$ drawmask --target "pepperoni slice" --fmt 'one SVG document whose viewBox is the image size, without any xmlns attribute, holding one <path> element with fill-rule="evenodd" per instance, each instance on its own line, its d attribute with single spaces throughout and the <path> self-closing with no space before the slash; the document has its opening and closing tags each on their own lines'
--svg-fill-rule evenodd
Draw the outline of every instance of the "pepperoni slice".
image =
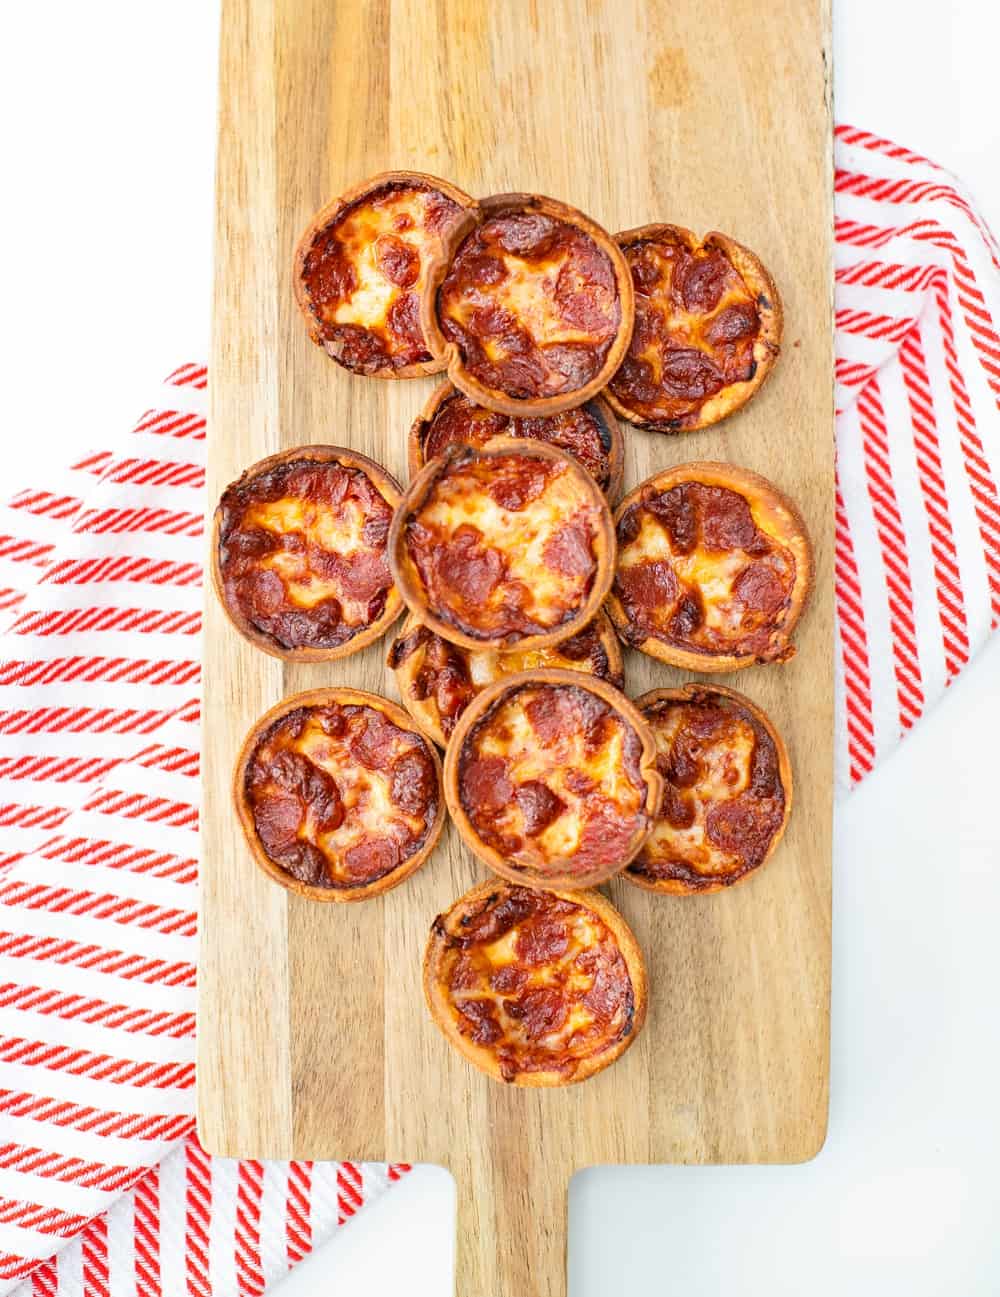
<svg viewBox="0 0 1000 1297">
<path fill-rule="evenodd" d="M 582 576 L 592 571 L 596 565 L 592 547 L 592 532 L 588 526 L 578 521 L 570 521 L 562 526 L 546 543 L 543 550 L 543 558 L 547 566 L 567 576 Z"/>
<path fill-rule="evenodd" d="M 737 549 L 750 549 L 759 533 L 751 513 L 749 502 L 735 491 L 718 487 L 700 487 L 697 492 L 697 507 L 701 514 L 702 542 L 706 547 L 722 551 Z"/>
<path fill-rule="evenodd" d="M 553 988 L 536 988 L 524 992 L 518 999 L 508 1002 L 506 1009 L 508 1014 L 519 1021 L 528 1039 L 535 1041 L 558 1030 L 565 1022 L 568 1015 L 568 1005 L 565 997 L 560 991 Z"/>
<path fill-rule="evenodd" d="M 677 348 L 669 350 L 663 357 L 661 364 L 661 384 L 672 395 L 688 400 L 702 400 L 719 392 L 724 385 L 724 378 L 714 363 L 702 351 L 692 348 Z"/>
<path fill-rule="evenodd" d="M 513 212 L 488 222 L 483 231 L 485 237 L 491 238 L 504 250 L 519 256 L 537 258 L 545 255 L 551 248 L 559 230 L 556 222 L 545 215 L 529 212 Z"/>
<path fill-rule="evenodd" d="M 758 312 L 752 303 L 742 303 L 727 307 L 713 318 L 706 329 L 706 338 L 717 348 L 755 337 L 759 330 L 760 322 Z"/>
<path fill-rule="evenodd" d="M 487 813 L 497 811 L 510 804 L 515 791 L 507 775 L 507 764 L 502 757 L 487 756 L 475 759 L 463 765 L 461 776 L 461 797 L 464 805 Z"/>
<path fill-rule="evenodd" d="M 404 811 L 415 816 L 420 815 L 434 796 L 435 771 L 428 753 L 421 748 L 415 748 L 396 759 L 392 767 L 391 780 L 392 800 Z"/>
<path fill-rule="evenodd" d="M 395 841 L 383 837 L 361 842 L 345 851 L 344 863 L 347 873 L 355 880 L 361 882 L 371 881 L 390 872 L 398 866 L 401 855 L 399 847 Z"/>
<path fill-rule="evenodd" d="M 477 1044 L 492 1044 L 502 1038 L 503 1032 L 496 1018 L 493 1003 L 488 1000 L 463 1000 L 458 1003 L 458 1011 L 469 1024 L 471 1037 Z"/>
<path fill-rule="evenodd" d="M 388 280 L 399 287 L 407 289 L 416 283 L 420 272 L 420 258 L 417 249 L 392 234 L 382 234 L 376 241 L 376 263 L 379 269 Z"/>
<path fill-rule="evenodd" d="M 741 796 L 730 800 L 716 803 L 709 807 L 706 818 L 706 833 L 709 840 L 726 851 L 748 857 L 761 854 L 761 847 L 769 841 L 780 821 L 780 810 L 766 801 L 745 796 Z"/>
<path fill-rule="evenodd" d="M 758 560 L 748 565 L 737 577 L 733 586 L 733 593 L 748 610 L 766 615 L 772 615 L 784 605 L 787 599 L 788 591 L 785 583 L 776 571 L 772 563 L 766 560 Z"/>
<path fill-rule="evenodd" d="M 470 524 L 465 524 L 457 529 L 450 541 L 443 546 L 432 560 L 439 582 L 454 590 L 461 600 L 471 603 L 485 603 L 503 579 L 506 567 L 504 557 L 498 550 L 485 547 L 482 533 Z"/>
<path fill-rule="evenodd" d="M 550 919 L 540 919 L 531 925 L 525 925 L 519 933 L 515 946 L 515 950 L 518 960 L 529 966 L 540 966 L 563 956 L 569 948 L 570 935 L 565 921 L 555 918 Z"/>
<path fill-rule="evenodd" d="M 650 560 L 632 564 L 619 570 L 615 584 L 624 602 L 637 609 L 651 609 L 670 606 L 676 601 L 679 589 L 676 575 L 670 563 L 665 560 Z"/>
<path fill-rule="evenodd" d="M 512 512 L 519 512 L 543 494 L 554 474 L 553 467 L 549 462 L 521 460 L 504 464 L 499 472 L 487 485 L 487 493 L 502 508 Z"/>
<path fill-rule="evenodd" d="M 280 795 L 274 794 L 259 806 L 255 814 L 255 822 L 258 833 L 267 850 L 273 854 L 283 852 L 296 841 L 299 828 L 305 817 L 305 807 L 298 797 L 291 795 Z"/>
<path fill-rule="evenodd" d="M 731 272 L 731 268 L 727 258 L 719 251 L 696 257 L 681 251 L 675 262 L 673 282 L 678 298 L 686 311 L 702 314 L 713 311 L 719 302 Z"/>
<path fill-rule="evenodd" d="M 525 832 L 530 836 L 536 836 L 542 832 L 566 810 L 566 803 L 545 784 L 538 780 L 529 780 L 516 786 L 514 797 L 524 819 Z"/>
</svg>

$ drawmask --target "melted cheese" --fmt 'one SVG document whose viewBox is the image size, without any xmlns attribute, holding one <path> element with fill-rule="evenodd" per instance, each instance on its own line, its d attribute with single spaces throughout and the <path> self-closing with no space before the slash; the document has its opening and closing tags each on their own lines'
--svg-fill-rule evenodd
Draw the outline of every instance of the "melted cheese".
<svg viewBox="0 0 1000 1297">
<path fill-rule="evenodd" d="M 667 528 L 654 513 L 640 505 L 637 511 L 639 530 L 630 542 L 618 548 L 617 571 L 622 574 L 643 563 L 662 562 L 668 564 L 677 578 L 678 588 L 675 598 L 642 608 L 642 616 L 665 638 L 697 650 L 723 652 L 762 626 L 776 630 L 783 625 L 787 611 L 783 608 L 773 615 L 762 614 L 759 608 L 751 608 L 734 592 L 737 581 L 752 563 L 765 561 L 790 592 L 796 577 L 796 562 L 793 551 L 780 542 L 781 528 L 792 522 L 788 515 L 749 493 L 743 496 L 756 526 L 771 544 L 766 556 L 750 556 L 739 546 L 730 549 L 710 548 L 699 542 L 689 553 L 675 553 Z M 687 590 L 694 589 L 699 593 L 703 620 L 691 635 L 678 637 L 669 632 L 671 621 Z"/>
<path fill-rule="evenodd" d="M 577 906 L 573 912 L 550 922 L 558 922 L 569 938 L 564 952 L 539 964 L 526 964 L 518 957 L 517 946 L 526 925 L 517 924 L 492 944 L 474 947 L 472 958 L 477 975 L 474 984 L 449 987 L 456 1029 L 468 1032 L 468 1020 L 461 1014 L 461 1006 L 470 1002 L 488 1003 L 502 1034 L 489 1048 L 511 1060 L 515 1072 L 519 1063 L 537 1071 L 548 1063 L 557 1070 L 570 1070 L 577 1061 L 604 1051 L 618 1041 L 627 1023 L 622 1007 L 608 1024 L 602 1024 L 584 999 L 594 986 L 596 974 L 578 967 L 579 956 L 610 941 L 611 935 L 603 922 L 593 912 Z M 522 1019 L 507 1008 L 533 990 L 555 989 L 565 1000 L 566 1011 L 562 1021 L 552 1030 L 533 1035 L 526 1032 Z M 497 991 L 492 984 L 492 976 L 501 969 L 518 967 L 521 977 L 516 992 Z M 453 957 L 449 974 L 457 961 Z"/>
<path fill-rule="evenodd" d="M 731 348 L 714 344 L 708 336 L 714 321 L 730 307 L 748 307 L 756 312 L 755 297 L 729 259 L 725 282 L 716 303 L 708 311 L 688 310 L 672 291 L 676 262 L 667 250 L 676 247 L 692 256 L 696 262 L 724 255 L 719 249 L 697 248 L 692 252 L 684 242 L 664 236 L 662 243 L 648 242 L 626 249 L 626 257 L 630 262 L 638 251 L 647 262 L 654 261 L 660 276 L 652 292 L 645 291 L 637 309 L 637 324 L 628 353 L 629 360 L 642 362 L 649 367 L 648 380 L 660 390 L 656 399 L 638 400 L 629 387 L 627 366 L 611 384 L 612 390 L 625 407 L 655 417 L 686 423 L 684 415 L 695 415 L 704 406 L 717 403 L 721 397 L 718 392 L 701 397 L 674 393 L 669 381 L 664 385 L 664 358 L 673 349 L 689 349 L 701 352 L 718 367 L 725 387 L 749 379 L 745 364 L 737 364 Z M 642 325 L 640 314 L 651 310 L 660 317 L 660 328 L 655 331 Z M 750 360 L 754 355 L 755 334 L 747 337 L 742 349 Z M 726 374 L 727 364 L 735 367 Z"/>
<path fill-rule="evenodd" d="M 572 867 L 572 858 L 580 849 L 588 823 L 602 802 L 625 822 L 640 822 L 646 792 L 645 785 L 628 772 L 624 752 L 627 722 L 615 715 L 599 748 L 588 747 L 583 730 L 572 726 L 547 741 L 541 740 L 525 707 L 547 687 L 524 687 L 502 701 L 474 731 L 473 740 L 477 756 L 501 758 L 506 764 L 506 775 L 515 788 L 528 783 L 541 783 L 565 804 L 554 820 L 537 834 L 527 835 L 524 814 L 514 799 L 496 814 L 493 831 L 524 840 L 523 848 L 511 856 L 520 863 L 544 864 Z M 570 786 L 582 774 L 595 785 L 592 790 L 581 793 Z M 476 823 L 475 807 L 469 807 L 470 818 Z M 558 691 L 564 686 L 547 686 Z"/>
<path fill-rule="evenodd" d="M 445 544 L 461 527 L 471 526 L 481 533 L 484 545 L 502 554 L 507 564 L 506 577 L 478 608 L 469 608 L 447 588 L 437 590 L 445 608 L 431 607 L 440 616 L 443 610 L 457 626 L 473 634 L 489 624 L 489 612 L 499 612 L 505 607 L 505 590 L 514 582 L 523 586 L 522 618 L 536 627 L 551 628 L 567 620 L 566 613 L 576 613 L 586 601 L 597 564 L 595 559 L 586 573 L 565 574 L 550 566 L 545 553 L 547 544 L 574 516 L 586 519 L 593 554 L 598 533 L 596 509 L 583 498 L 578 481 L 564 466 L 556 466 L 541 494 L 517 510 L 502 508 L 473 476 L 459 466 L 445 472 L 416 516 L 420 524 L 436 532 Z M 477 611 L 487 615 L 469 624 Z"/>
<path fill-rule="evenodd" d="M 426 805 L 418 814 L 405 810 L 393 796 L 391 769 L 394 762 L 408 753 L 424 750 L 422 739 L 392 724 L 393 731 L 378 769 L 371 769 L 350 752 L 350 740 L 362 731 L 365 723 L 355 715 L 344 736 L 333 737 L 324 732 L 318 716 L 310 714 L 297 737 L 282 727 L 273 732 L 255 753 L 254 764 L 266 770 L 281 752 L 295 752 L 332 778 L 344 809 L 343 821 L 334 829 L 324 829 L 317 819 L 314 806 L 307 802 L 296 835 L 299 840 L 316 846 L 327 861 L 330 874 L 344 881 L 352 881 L 344 858 L 351 849 L 377 839 L 396 839 L 413 843 L 404 855 L 411 855 L 426 835 L 435 807 Z M 266 802 L 267 790 L 255 792 L 256 803 Z M 281 790 L 272 786 L 272 796 L 284 796 Z M 366 707 L 363 711 L 374 715 L 374 709 Z"/>
<path fill-rule="evenodd" d="M 363 531 L 367 518 L 358 501 L 349 498 L 336 508 L 324 503 L 300 497 L 284 497 L 278 500 L 251 504 L 244 513 L 244 528 L 258 528 L 282 535 L 298 532 L 306 543 L 314 545 L 328 553 L 351 559 L 372 548 L 363 541 Z M 311 568 L 308 553 L 304 547 L 300 549 L 278 549 L 260 557 L 259 566 L 276 572 L 284 583 L 289 599 L 301 608 L 309 609 L 325 599 L 333 597 L 341 603 L 343 619 L 349 623 L 367 621 L 368 600 L 352 599 L 340 582 L 326 578 Z"/>
<path fill-rule="evenodd" d="M 703 874 L 726 874 L 743 863 L 734 853 L 723 850 L 709 839 L 706 832 L 706 818 L 710 805 L 737 797 L 749 787 L 752 761 L 757 741 L 753 726 L 745 719 L 731 712 L 725 736 L 699 747 L 700 770 L 696 785 L 682 794 L 694 815 L 692 824 L 686 828 L 672 825 L 662 818 L 657 818 L 652 832 L 640 852 L 640 861 L 654 864 L 658 860 L 682 860 Z M 668 759 L 689 715 L 689 709 L 680 704 L 647 715 L 660 754 Z"/>
<path fill-rule="evenodd" d="M 518 650 L 502 653 L 490 650 L 466 650 L 467 665 L 472 683 L 481 689 L 505 676 L 538 669 L 558 669 L 583 670 L 590 674 L 594 674 L 589 658 L 584 661 L 563 657 L 557 645 L 549 648 Z"/>
<path fill-rule="evenodd" d="M 503 262 L 507 276 L 497 284 L 480 289 L 478 294 L 448 301 L 447 315 L 466 325 L 477 309 L 480 294 L 488 296 L 502 309 L 513 315 L 521 326 L 539 343 L 549 344 L 594 341 L 595 331 L 572 325 L 564 317 L 554 296 L 560 273 L 573 258 L 567 248 L 557 248 L 554 253 L 541 259 L 525 259 L 496 246 L 490 252 Z M 492 362 L 501 360 L 512 352 L 501 338 L 489 336 L 481 339 L 481 345 Z M 614 321 L 608 316 L 608 330 L 614 328 Z"/>
<path fill-rule="evenodd" d="M 659 520 L 649 512 L 642 511 L 639 533 L 631 543 L 620 550 L 618 564 L 619 570 L 626 570 L 634 564 L 652 561 L 669 562 L 681 585 L 677 598 L 669 604 L 662 605 L 656 612 L 665 624 L 682 597 L 684 584 L 697 588 L 702 598 L 706 627 L 725 636 L 738 634 L 745 612 L 743 605 L 733 594 L 734 583 L 750 561 L 741 549 L 721 551 L 695 547 L 690 554 L 674 554 L 668 533 Z"/>
<path fill-rule="evenodd" d="M 354 271 L 357 283 L 350 295 L 338 302 L 330 318 L 336 323 L 357 325 L 378 332 L 384 332 L 389 310 L 395 301 L 406 292 L 420 293 L 423 287 L 428 261 L 440 246 L 440 239 L 426 227 L 427 206 L 432 196 L 426 191 L 405 189 L 380 197 L 377 203 L 362 203 L 352 208 L 337 226 L 337 237 Z M 378 263 L 378 238 L 390 235 L 404 243 L 419 255 L 419 277 L 407 288 L 401 288 L 385 275 Z M 412 221 L 411 229 L 396 229 L 396 222 L 402 216 Z"/>
</svg>

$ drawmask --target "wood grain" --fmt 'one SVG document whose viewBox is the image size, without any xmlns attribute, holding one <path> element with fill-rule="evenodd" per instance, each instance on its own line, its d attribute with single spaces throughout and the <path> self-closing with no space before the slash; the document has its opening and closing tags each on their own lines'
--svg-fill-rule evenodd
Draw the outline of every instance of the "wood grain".
<svg viewBox="0 0 1000 1297">
<path fill-rule="evenodd" d="M 658 220 L 726 232 L 752 246 L 774 273 L 786 302 L 786 347 L 775 374 L 749 409 L 715 430 L 674 438 L 626 430 L 626 487 L 682 459 L 731 458 L 771 478 L 799 502 L 816 542 L 818 591 L 797 635 L 799 656 L 786 667 L 752 668 L 728 680 L 767 709 L 789 742 L 798 799 L 783 846 L 757 879 L 728 893 L 696 899 L 657 898 L 618 882 L 609 889 L 643 943 L 652 975 L 650 1017 L 641 1040 L 618 1064 L 580 1087 L 533 1093 L 493 1085 L 449 1050 L 423 1010 L 420 961 L 431 918 L 484 874 L 452 830 L 419 874 L 387 897 L 350 907 L 308 905 L 269 883 L 251 862 L 229 804 L 230 775 L 240 741 L 256 716 L 291 690 L 339 683 L 396 696 L 380 644 L 337 664 L 284 667 L 242 641 L 210 597 L 205 612 L 204 788 L 198 1091 L 199 1134 L 209 1151 L 237 1156 L 422 1160 L 449 1166 L 459 1185 L 458 1293 L 550 1297 L 564 1293 L 565 1190 L 577 1167 L 608 1162 L 793 1162 L 814 1156 L 824 1137 L 827 1110 L 832 756 L 832 528 L 833 494 L 829 24 L 827 0 L 774 0 L 767 6 L 735 6 L 725 0 L 437 0 L 223 0 L 209 505 L 250 461 L 310 440 L 354 445 L 406 480 L 406 431 L 434 382 L 383 383 L 349 376 L 311 344 L 296 313 L 290 277 L 293 245 L 314 209 L 349 184 L 390 166 L 439 172 L 474 194 L 530 188 L 576 204 L 612 231 Z M 680 682 L 679 674 L 631 653 L 625 666 L 631 695 Z"/>
</svg>

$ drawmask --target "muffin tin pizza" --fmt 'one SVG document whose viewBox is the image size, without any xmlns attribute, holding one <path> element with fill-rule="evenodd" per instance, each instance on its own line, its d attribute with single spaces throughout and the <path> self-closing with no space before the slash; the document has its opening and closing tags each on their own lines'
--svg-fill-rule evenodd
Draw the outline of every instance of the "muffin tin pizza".
<svg viewBox="0 0 1000 1297">
<path fill-rule="evenodd" d="M 774 483 L 735 463 L 698 460 L 666 466 L 619 499 L 630 437 L 695 433 L 735 414 L 755 397 L 780 355 L 783 315 L 779 291 L 760 257 L 730 237 L 660 222 L 612 235 L 578 209 L 546 196 L 515 193 L 476 199 L 435 175 L 394 170 L 358 184 L 317 212 L 294 251 L 294 289 L 312 342 L 352 376 L 405 380 L 444 372 L 412 424 L 395 430 L 410 473 L 407 485 L 349 445 L 297 445 L 248 467 L 217 503 L 209 562 L 214 589 L 234 629 L 257 649 L 291 663 L 336 661 L 375 643 L 406 610 L 385 664 L 401 702 L 333 683 L 288 696 L 251 726 L 235 763 L 232 803 L 255 863 L 267 877 L 309 902 L 360 902 L 383 895 L 429 864 L 449 816 L 467 855 L 490 873 L 429 923 L 422 982 L 430 1015 L 459 1057 L 504 1084 L 542 1088 L 584 1081 L 625 1053 L 646 1020 L 649 995 L 643 954 L 625 918 L 596 888 L 617 877 L 659 899 L 713 895 L 756 877 L 778 849 L 792 808 L 792 765 L 783 737 L 753 698 L 713 682 L 718 674 L 789 662 L 815 577 L 809 534 L 795 503 Z M 670 679 L 632 701 L 624 690 L 629 649 L 709 681 Z"/>
</svg>

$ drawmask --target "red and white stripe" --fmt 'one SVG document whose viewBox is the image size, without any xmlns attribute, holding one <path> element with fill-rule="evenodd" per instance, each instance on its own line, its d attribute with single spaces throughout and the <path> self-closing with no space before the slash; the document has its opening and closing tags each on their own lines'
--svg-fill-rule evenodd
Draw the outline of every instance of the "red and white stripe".
<svg viewBox="0 0 1000 1297">
<path fill-rule="evenodd" d="M 311 1165 L 233 1164 L 210 1160 L 193 1138 L 193 1060 L 197 869 L 199 654 L 205 369 L 185 365 L 170 379 L 168 401 L 142 416 L 122 453 L 98 452 L 82 457 L 56 489 L 23 491 L 14 499 L 0 544 L 10 595 L 9 649 L 0 665 L 0 813 L 6 870 L 0 877 L 0 1140 L 0 1292 L 32 1272 L 32 1291 L 153 1294 L 184 1289 L 200 1297 L 227 1292 L 256 1293 L 389 1183 L 388 1172 L 350 1170 L 331 1211 L 315 1210 Z M 149 1167 L 179 1142 L 157 1171 Z M 61 1246 L 58 1265 L 43 1260 Z"/>
<path fill-rule="evenodd" d="M 17 1297 L 132 1297 L 189 1292 L 198 1297 L 256 1297 L 410 1168 L 405 1164 L 235 1162 L 207 1157 L 192 1135 L 197 887 L 199 672 L 206 370 L 194 363 L 179 367 L 122 447 L 85 453 L 71 468 L 17 494 L 0 520 L 0 616 L 7 631 L 0 683 L 0 1294 L 23 1282 Z M 1000 268 L 996 245 L 960 185 L 922 156 L 856 128 L 840 126 L 836 146 L 836 278 L 838 483 L 836 549 L 838 772 L 844 790 L 871 772 L 977 651 L 1000 620 Z"/>
</svg>

